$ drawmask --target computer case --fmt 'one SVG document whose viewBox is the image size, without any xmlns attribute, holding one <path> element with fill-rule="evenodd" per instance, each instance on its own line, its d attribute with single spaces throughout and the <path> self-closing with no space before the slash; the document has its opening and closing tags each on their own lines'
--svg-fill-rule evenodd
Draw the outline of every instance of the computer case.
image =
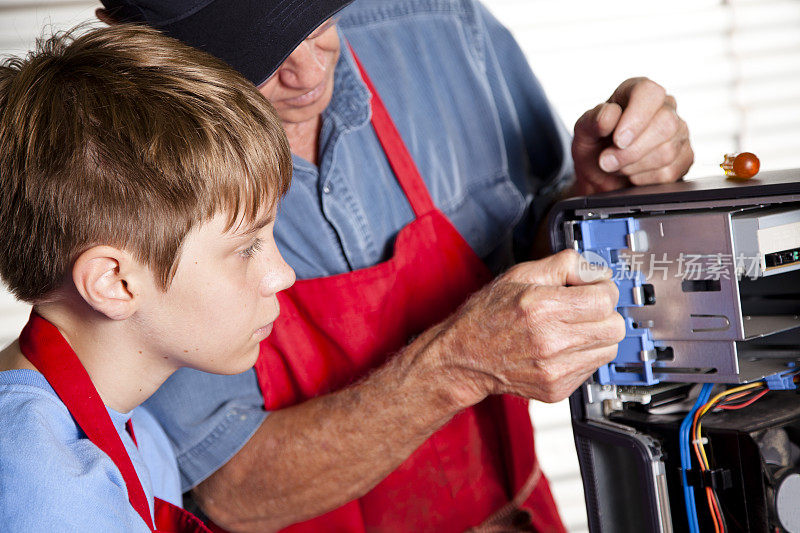
<svg viewBox="0 0 800 533">
<path fill-rule="evenodd" d="M 715 471 L 702 474 L 694 467 L 688 471 L 701 531 L 715 531 L 703 486 L 714 486 L 729 531 L 775 532 L 800 530 L 800 399 L 796 387 L 800 350 L 800 169 L 762 173 L 750 180 L 712 178 L 642 187 L 562 201 L 550 213 L 549 228 L 552 251 L 574 248 L 590 261 L 611 267 L 621 295 L 617 306 L 628 328 L 614 361 L 600 368 L 570 399 L 574 437 L 583 479 L 590 531 L 608 533 L 689 531 L 678 446 L 680 424 L 699 393 L 700 383 L 715 383 L 716 388 L 763 381 L 771 391 L 744 409 L 710 413 L 703 420 L 704 445 Z"/>
</svg>

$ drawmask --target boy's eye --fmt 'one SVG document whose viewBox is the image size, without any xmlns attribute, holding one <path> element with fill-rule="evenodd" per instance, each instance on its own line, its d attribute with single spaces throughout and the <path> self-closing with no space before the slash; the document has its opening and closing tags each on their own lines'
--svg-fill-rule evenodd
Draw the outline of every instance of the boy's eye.
<svg viewBox="0 0 800 533">
<path fill-rule="evenodd" d="M 261 249 L 262 243 L 261 239 L 256 238 L 250 246 L 244 249 L 239 252 L 241 256 L 248 259 L 252 257 Z"/>
</svg>

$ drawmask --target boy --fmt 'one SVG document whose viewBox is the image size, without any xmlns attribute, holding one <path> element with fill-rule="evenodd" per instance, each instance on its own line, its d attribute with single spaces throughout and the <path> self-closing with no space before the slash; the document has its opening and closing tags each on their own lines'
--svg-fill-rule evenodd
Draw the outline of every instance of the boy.
<svg viewBox="0 0 800 533">
<path fill-rule="evenodd" d="M 0 520 L 4 531 L 100 531 L 206 530 L 197 520 L 153 497 L 180 501 L 177 472 L 166 436 L 142 408 L 130 413 L 181 366 L 230 375 L 250 368 L 279 311 L 275 294 L 293 284 L 294 274 L 281 257 L 271 236 L 276 203 L 288 189 L 292 167 L 287 140 L 273 109 L 251 84 L 214 58 L 143 27 L 119 26 L 92 31 L 82 36 L 60 35 L 40 44 L 26 59 L 11 59 L 0 67 L 0 275 L 17 297 L 34 305 L 30 320 L 17 341 L 0 353 Z"/>
</svg>

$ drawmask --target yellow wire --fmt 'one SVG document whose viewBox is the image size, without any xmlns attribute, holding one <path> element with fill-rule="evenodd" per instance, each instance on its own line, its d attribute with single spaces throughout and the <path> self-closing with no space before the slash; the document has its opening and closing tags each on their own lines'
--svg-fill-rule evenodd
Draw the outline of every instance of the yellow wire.
<svg viewBox="0 0 800 533">
<path fill-rule="evenodd" d="M 696 417 L 697 424 L 694 436 L 697 443 L 697 448 L 702 459 L 703 466 L 706 470 L 710 470 L 710 465 L 707 456 L 705 452 L 705 448 L 701 440 L 702 418 L 708 411 L 722 399 L 740 392 L 752 389 L 765 387 L 763 382 L 755 382 L 723 391 L 716 395 L 711 400 L 701 407 Z M 714 524 L 715 532 L 720 532 L 720 528 L 721 522 L 719 522 L 715 513 L 721 513 L 721 509 L 716 509 L 712 501 L 712 494 L 711 489 L 706 488 L 707 496 L 709 500 L 709 508 Z"/>
<path fill-rule="evenodd" d="M 695 437 L 698 442 L 698 446 L 706 469 L 710 468 L 708 459 L 703 445 L 701 441 L 701 418 L 708 412 L 710 408 L 723 398 L 739 392 L 756 388 L 763 388 L 764 384 L 763 382 L 754 382 L 752 383 L 736 387 L 720 392 L 702 407 L 701 407 L 697 425 Z"/>
<path fill-rule="evenodd" d="M 701 412 L 700 416 L 703 416 L 710 408 L 714 404 L 720 399 L 726 396 L 743 391 L 755 388 L 763 388 L 765 383 L 758 381 L 736 387 L 735 387 L 719 393 L 715 396 L 701 408 Z"/>
<path fill-rule="evenodd" d="M 698 447 L 702 456 L 703 464 L 706 469 L 710 469 L 709 462 L 702 442 L 700 442 L 701 427 L 701 423 L 698 421 L 697 430 Z"/>
</svg>

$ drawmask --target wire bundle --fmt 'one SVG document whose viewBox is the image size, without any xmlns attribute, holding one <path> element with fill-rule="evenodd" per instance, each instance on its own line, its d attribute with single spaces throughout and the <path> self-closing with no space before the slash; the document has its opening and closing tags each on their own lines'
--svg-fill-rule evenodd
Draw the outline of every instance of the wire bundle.
<svg viewBox="0 0 800 533">
<path fill-rule="evenodd" d="M 765 382 L 761 381 L 731 388 L 718 394 L 696 411 L 693 417 L 691 431 L 693 448 L 702 472 L 710 470 L 710 466 L 703 443 L 701 433 L 702 418 L 714 408 L 740 409 L 749 406 L 769 391 Z M 727 526 L 716 491 L 711 487 L 704 487 L 712 519 L 716 533 L 723 533 L 727 532 Z"/>
<path fill-rule="evenodd" d="M 719 393 L 709 400 L 713 384 L 705 384 L 694 406 L 683 420 L 680 431 L 680 444 L 683 487 L 691 533 L 699 533 L 699 527 L 693 490 L 688 484 L 685 471 L 691 468 L 691 460 L 688 448 L 692 447 L 700 467 L 701 474 L 711 470 L 710 464 L 705 449 L 702 434 L 702 418 L 716 408 L 723 410 L 738 410 L 749 406 L 762 397 L 770 390 L 764 380 L 731 388 Z M 719 499 L 714 488 L 706 486 L 705 490 L 710 512 L 716 533 L 724 533 L 728 530 L 725 518 L 722 512 Z M 793 381 L 797 382 L 799 376 L 795 376 Z"/>
<path fill-rule="evenodd" d="M 694 405 L 682 422 L 679 434 L 679 443 L 681 463 L 681 472 L 684 497 L 689 525 L 690 533 L 700 533 L 696 509 L 696 504 L 693 489 L 688 483 L 686 473 L 691 467 L 690 444 L 690 429 L 695 414 L 702 406 L 708 402 L 713 384 L 708 383 L 703 385 L 700 393 Z"/>
<path fill-rule="evenodd" d="M 691 469 L 690 449 L 693 448 L 701 471 L 700 477 L 702 480 L 703 473 L 711 470 L 701 433 L 703 417 L 716 408 L 723 410 L 737 410 L 750 406 L 770 391 L 766 381 L 760 381 L 731 388 L 721 392 L 709 400 L 713 384 L 704 384 L 694 405 L 682 421 L 679 434 L 679 441 L 682 483 L 690 533 L 700 533 L 694 492 L 687 479 L 686 471 Z M 713 487 L 705 487 L 709 508 L 716 533 L 726 533 L 728 529 L 717 494 Z M 800 382 L 800 370 L 796 370 L 783 376 L 791 377 L 796 387 Z"/>
</svg>

